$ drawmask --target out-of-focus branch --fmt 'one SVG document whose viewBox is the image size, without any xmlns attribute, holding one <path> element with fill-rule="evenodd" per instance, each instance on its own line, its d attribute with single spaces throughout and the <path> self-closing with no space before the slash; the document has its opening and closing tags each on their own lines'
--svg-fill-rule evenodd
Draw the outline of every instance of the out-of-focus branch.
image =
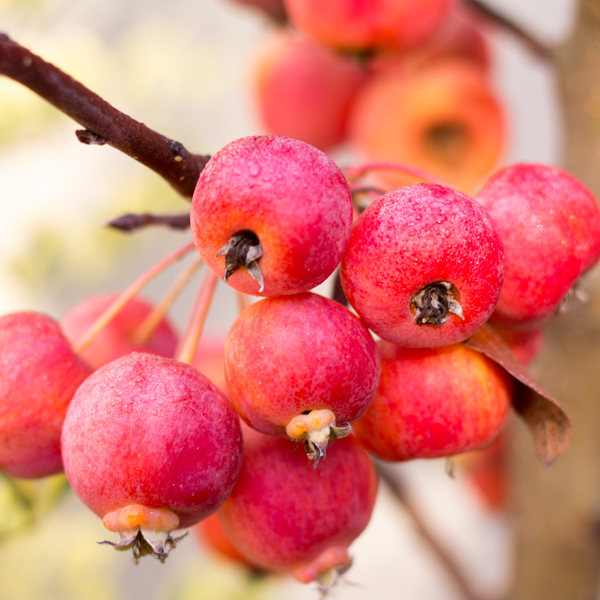
<svg viewBox="0 0 600 600">
<path fill-rule="evenodd" d="M 209 157 L 189 153 L 181 143 L 169 139 L 119 111 L 97 95 L 59 69 L 10 39 L 6 34 L 0 33 L 0 73 L 24 85 L 85 128 L 77 133 L 78 140 L 87 144 L 107 144 L 121 151 L 151 169 L 166 180 L 175 190 L 184 196 L 191 197 L 198 178 Z"/>
<path fill-rule="evenodd" d="M 184 230 L 190 228 L 190 213 L 173 215 L 155 215 L 148 213 L 142 214 L 126 214 L 111 220 L 107 224 L 107 226 L 126 232 L 131 232 L 144 227 L 154 225 L 159 225 L 168 227 L 172 229 Z"/>
<path fill-rule="evenodd" d="M 442 546 L 406 493 L 404 487 L 393 474 L 389 466 L 382 462 L 378 462 L 376 466 L 380 478 L 390 490 L 402 508 L 411 519 L 418 533 L 427 544 L 429 548 L 462 595 L 465 600 L 483 600 L 483 598 L 475 592 L 451 554 Z"/>
<path fill-rule="evenodd" d="M 476 13 L 480 15 L 485 19 L 500 26 L 503 29 L 509 32 L 516 37 L 522 42 L 537 56 L 545 60 L 554 60 L 554 48 L 547 46 L 535 38 L 527 31 L 499 12 L 489 7 L 486 3 L 479 0 L 466 0 L 466 4 Z"/>
</svg>

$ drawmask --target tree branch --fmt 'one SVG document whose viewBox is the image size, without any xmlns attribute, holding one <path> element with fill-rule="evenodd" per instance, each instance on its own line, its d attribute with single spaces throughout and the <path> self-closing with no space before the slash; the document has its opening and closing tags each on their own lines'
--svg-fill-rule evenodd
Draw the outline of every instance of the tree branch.
<svg viewBox="0 0 600 600">
<path fill-rule="evenodd" d="M 137 214 L 129 213 L 111 220 L 106 226 L 126 232 L 131 232 L 144 227 L 152 225 L 160 225 L 175 229 L 183 230 L 190 228 L 190 213 L 173 215 L 154 215 L 149 213 Z"/>
<path fill-rule="evenodd" d="M 182 144 L 165 137 L 119 111 L 100 97 L 59 69 L 10 39 L 6 34 L 0 33 L 0 73 L 24 85 L 85 128 L 77 133 L 78 140 L 87 144 L 107 144 L 121 151 L 149 168 L 165 179 L 176 191 L 188 198 L 192 196 L 199 175 L 209 158 L 189 153 Z"/>
</svg>

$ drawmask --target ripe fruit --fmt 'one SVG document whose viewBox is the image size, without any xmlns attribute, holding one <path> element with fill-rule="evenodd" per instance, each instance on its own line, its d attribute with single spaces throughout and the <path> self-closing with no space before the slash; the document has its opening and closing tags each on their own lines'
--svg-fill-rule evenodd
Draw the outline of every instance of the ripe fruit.
<svg viewBox="0 0 600 600">
<path fill-rule="evenodd" d="M 66 474 L 73 489 L 83 502 L 101 518 L 108 530 L 120 532 L 121 540 L 115 546 L 122 549 L 132 547 L 136 558 L 150 552 L 162 561 L 175 541 L 170 535 L 171 530 L 188 527 L 207 517 L 221 505 L 233 487 L 241 464 L 241 434 L 237 416 L 226 398 L 197 370 L 181 362 L 148 354 L 134 353 L 106 365 L 94 373 L 77 391 L 66 417 L 62 437 L 62 445 Z"/>
<path fill-rule="evenodd" d="M 457 344 L 440 348 L 404 348 L 381 343 L 382 373 L 376 398 L 363 418 L 354 425 L 356 435 L 366 448 L 377 456 L 386 460 L 400 461 L 418 458 L 433 458 L 453 455 L 482 447 L 494 440 L 504 426 L 511 404 L 512 382 L 504 370 L 492 360 L 462 344 Z"/>
<path fill-rule="evenodd" d="M 330 435 L 348 434 L 347 423 L 355 421 L 366 411 L 375 393 L 379 376 L 379 358 L 376 345 L 364 324 L 346 308 L 331 300 L 315 294 L 304 293 L 298 295 L 269 298 L 253 304 L 236 319 L 227 336 L 225 347 L 225 373 L 231 400 L 239 415 L 254 429 L 273 436 L 305 440 L 316 461 L 324 457 Z"/>
<path fill-rule="evenodd" d="M 289 138 L 270 136 L 255 136 L 236 140 L 217 152 L 202 171 L 195 190 L 191 210 L 191 228 L 197 248 L 209 267 L 237 290 L 251 294 L 265 296 L 296 293 L 309 290 L 325 280 L 337 266 L 348 242 L 352 219 L 352 205 L 349 187 L 341 171 L 327 155 L 303 142 Z"/>
<path fill-rule="evenodd" d="M 203 333 L 196 350 L 192 365 L 206 377 L 226 396 L 228 396 L 227 384 L 225 379 L 224 360 L 224 350 L 225 338 L 219 335 L 213 336 Z"/>
<path fill-rule="evenodd" d="M 351 238 L 341 265 L 341 281 L 348 300 L 369 328 L 382 338 L 400 345 L 412 347 L 435 347 L 463 341 L 485 322 L 494 309 L 502 284 L 504 257 L 500 239 L 490 218 L 473 199 L 453 189 L 431 184 L 418 184 L 398 189 L 382 196 L 363 212 L 353 227 Z"/>
<path fill-rule="evenodd" d="M 194 526 L 194 530 L 200 542 L 207 546 L 216 553 L 228 559 L 236 562 L 250 568 L 255 568 L 237 549 L 226 534 L 218 517 L 218 513 L 214 513 Z"/>
<path fill-rule="evenodd" d="M 291 22 L 302 34 L 315 41 L 339 50 L 405 49 L 421 43 L 437 31 L 457 0 L 328 0 L 324 2 L 317 0 L 285 0 L 285 5 Z"/>
<path fill-rule="evenodd" d="M 0 470 L 16 477 L 37 478 L 61 472 L 63 468 L 60 445 L 61 429 L 67 408 L 77 388 L 93 370 L 75 354 L 57 322 L 47 315 L 34 312 L 18 312 L 0 317 Z"/>
<path fill-rule="evenodd" d="M 366 78 L 366 73 L 357 62 L 295 37 L 290 32 L 278 32 L 262 49 L 255 61 L 254 75 L 256 103 L 260 118 L 269 133 L 299 139 L 325 151 L 343 141 L 345 137 L 348 115 L 355 94 Z"/>
<path fill-rule="evenodd" d="M 299 452 L 295 452 L 285 440 L 251 432 L 244 436 L 244 454 L 242 469 L 235 488 L 218 513 L 225 530 L 242 554 L 253 562 L 265 567 L 289 569 L 300 582 L 307 583 L 316 579 L 323 585 L 338 572 L 346 570 L 352 562 L 346 549 L 364 529 L 369 521 L 375 500 L 377 481 L 375 470 L 369 457 L 355 438 L 350 436 L 335 443 L 324 463 L 315 471 Z"/>
<path fill-rule="evenodd" d="M 405 163 L 419 168 L 438 176 L 463 191 L 470 192 L 495 168 L 502 154 L 505 140 L 505 122 L 502 108 L 496 97 L 488 79 L 479 67 L 466 60 L 447 59 L 432 63 L 419 70 L 400 72 L 394 69 L 382 69 L 363 87 L 355 100 L 349 122 L 349 136 L 356 149 L 369 160 Z M 406 179 L 394 173 L 385 172 L 379 178 L 390 188 L 406 185 Z"/>
<path fill-rule="evenodd" d="M 580 274 L 595 264 L 600 254 L 600 212 L 593 198 L 584 186 L 567 173 L 559 169 L 542 165 L 515 164 L 499 171 L 488 180 L 476 199 L 488 212 L 496 225 L 505 249 L 506 259 L 505 279 L 493 319 L 501 323 L 514 326 L 537 327 L 556 312 Z"/>
<path fill-rule="evenodd" d="M 177 337 L 170 323 L 163 319 L 146 343 L 137 343 L 134 338 L 137 329 L 153 309 L 152 305 L 141 298 L 137 297 L 129 301 L 125 306 L 82 353 L 82 357 L 95 369 L 132 352 L 145 352 L 173 358 L 177 344 Z M 74 345 L 87 333 L 96 320 L 113 302 L 117 297 L 116 293 L 87 298 L 70 310 L 61 321 L 64 332 Z"/>
<path fill-rule="evenodd" d="M 509 347 L 517 359 L 525 365 L 529 365 L 541 351 L 544 339 L 544 328 L 539 328 L 523 330 L 515 329 L 495 323 L 493 329 Z"/>
</svg>

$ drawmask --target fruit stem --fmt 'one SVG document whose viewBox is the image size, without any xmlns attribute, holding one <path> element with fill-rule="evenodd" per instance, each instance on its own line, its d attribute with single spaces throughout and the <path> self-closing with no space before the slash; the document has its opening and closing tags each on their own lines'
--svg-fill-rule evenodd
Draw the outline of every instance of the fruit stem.
<svg viewBox="0 0 600 600">
<path fill-rule="evenodd" d="M 147 342 L 158 326 L 178 296 L 188 283 L 195 273 L 203 263 L 202 257 L 198 257 L 178 278 L 160 301 L 136 329 L 133 334 L 132 338 L 134 343 L 143 345 Z"/>
<path fill-rule="evenodd" d="M 74 350 L 77 354 L 81 354 L 95 339 L 128 302 L 140 292 L 143 287 L 173 263 L 194 249 L 196 245 L 192 242 L 169 255 L 153 266 L 136 280 L 118 296 L 115 300 L 96 320 L 87 332 L 74 348 Z"/>
<path fill-rule="evenodd" d="M 179 361 L 189 364 L 192 364 L 200 338 L 212 300 L 218 278 L 211 270 L 207 270 L 205 277 L 199 289 L 196 301 L 193 309 L 191 318 L 184 336 L 177 351 L 176 356 Z"/>
<path fill-rule="evenodd" d="M 418 180 L 450 187 L 448 183 L 444 181 L 432 174 L 417 168 L 402 163 L 382 162 L 374 162 L 352 167 L 347 167 L 342 170 L 349 181 L 354 181 L 363 177 L 369 172 L 375 170 L 386 170 L 399 171 L 413 177 Z"/>
<path fill-rule="evenodd" d="M 242 292 L 238 291 L 237 292 L 237 296 L 238 308 L 240 313 L 247 309 L 251 304 L 250 297 L 246 294 Z"/>
</svg>

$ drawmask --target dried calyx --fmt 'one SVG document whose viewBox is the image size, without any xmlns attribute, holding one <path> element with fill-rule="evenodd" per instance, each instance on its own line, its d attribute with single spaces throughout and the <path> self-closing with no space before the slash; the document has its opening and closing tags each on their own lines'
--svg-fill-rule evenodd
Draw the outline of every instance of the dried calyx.
<svg viewBox="0 0 600 600">
<path fill-rule="evenodd" d="M 229 239 L 226 245 L 217 252 L 216 256 L 220 256 L 225 255 L 225 273 L 223 277 L 223 281 L 227 282 L 228 278 L 234 273 L 242 267 L 247 269 L 250 274 L 260 285 L 259 292 L 262 292 L 264 288 L 264 282 L 262 274 L 257 262 L 263 253 L 258 237 L 252 231 L 240 231 Z"/>
<path fill-rule="evenodd" d="M 308 458 L 314 461 L 314 468 L 316 468 L 319 461 L 325 459 L 328 445 L 337 439 L 348 436 L 351 431 L 351 426 L 347 423 L 343 423 L 337 426 L 334 413 L 328 409 L 318 409 L 296 416 L 290 421 L 286 427 L 286 433 L 292 440 L 299 441 L 304 440 Z"/>
<path fill-rule="evenodd" d="M 120 539 L 118 543 L 103 541 L 98 543 L 109 545 L 120 551 L 132 549 L 134 562 L 138 563 L 140 557 L 150 555 L 164 562 L 170 551 L 186 534 L 175 538 L 171 537 L 171 533 L 179 524 L 179 519 L 177 515 L 168 509 L 153 509 L 140 505 L 135 504 L 110 512 L 104 516 L 103 523 L 106 529 L 120 533 Z"/>
<path fill-rule="evenodd" d="M 462 308 L 456 298 L 458 294 L 453 285 L 447 282 L 438 282 L 427 285 L 423 288 L 412 297 L 411 308 L 415 315 L 415 324 L 443 325 L 446 321 L 449 313 L 456 314 L 459 318 L 464 319 Z"/>
</svg>

